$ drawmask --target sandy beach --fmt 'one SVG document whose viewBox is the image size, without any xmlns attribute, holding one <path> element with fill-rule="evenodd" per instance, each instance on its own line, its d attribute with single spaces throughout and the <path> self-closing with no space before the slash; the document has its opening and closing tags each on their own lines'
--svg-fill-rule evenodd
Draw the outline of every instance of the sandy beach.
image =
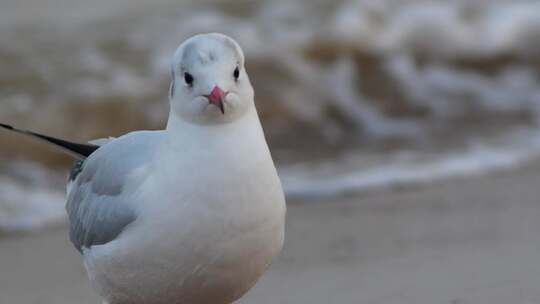
<svg viewBox="0 0 540 304">
<path fill-rule="evenodd" d="M 423 304 L 444 303 L 455 304 L 472 303 L 477 304 L 540 303 L 540 203 L 540 162 L 515 170 L 495 175 L 452 180 L 414 188 L 383 192 L 376 192 L 332 201 L 308 202 L 289 202 L 286 244 L 284 252 L 261 281 L 240 303 L 274 304 L 279 303 L 378 303 Z M 0 243 L 0 304 L 73 304 L 99 303 L 99 299 L 90 288 L 78 255 L 68 242 L 65 227 L 44 232 L 4 238 Z"/>
</svg>

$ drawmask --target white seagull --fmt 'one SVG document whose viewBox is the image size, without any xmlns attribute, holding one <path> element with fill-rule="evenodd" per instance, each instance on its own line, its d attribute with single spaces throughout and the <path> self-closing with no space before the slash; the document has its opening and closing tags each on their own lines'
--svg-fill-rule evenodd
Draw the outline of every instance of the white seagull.
<svg viewBox="0 0 540 304">
<path fill-rule="evenodd" d="M 39 138 L 59 146 L 79 158 L 71 172 L 67 189 L 67 212 L 69 216 L 70 240 L 82 254 L 91 284 L 107 304 L 231 304 L 246 293 L 257 281 L 283 247 L 286 206 L 283 191 L 260 124 L 254 102 L 254 92 L 244 66 L 244 53 L 234 40 L 222 34 L 212 33 L 193 36 L 180 45 L 173 56 L 170 92 L 170 112 L 166 129 L 158 131 L 137 131 L 103 142 L 99 145 L 74 143 L 4 125 L 2 127 Z"/>
</svg>

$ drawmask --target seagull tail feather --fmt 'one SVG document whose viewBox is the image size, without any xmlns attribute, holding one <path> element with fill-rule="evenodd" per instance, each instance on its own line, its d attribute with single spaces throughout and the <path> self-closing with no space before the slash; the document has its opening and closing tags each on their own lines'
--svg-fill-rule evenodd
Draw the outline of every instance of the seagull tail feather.
<svg viewBox="0 0 540 304">
<path fill-rule="evenodd" d="M 84 144 L 72 142 L 56 138 L 41 134 L 36 133 L 31 131 L 18 129 L 10 125 L 0 123 L 0 127 L 11 131 L 31 137 L 45 142 L 53 145 L 59 148 L 64 152 L 75 158 L 83 160 L 85 159 L 96 150 L 100 147 L 92 144 Z"/>
</svg>

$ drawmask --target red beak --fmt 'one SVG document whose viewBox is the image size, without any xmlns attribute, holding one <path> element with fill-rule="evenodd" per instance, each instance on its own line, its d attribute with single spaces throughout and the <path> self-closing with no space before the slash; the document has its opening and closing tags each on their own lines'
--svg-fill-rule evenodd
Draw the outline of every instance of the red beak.
<svg viewBox="0 0 540 304">
<path fill-rule="evenodd" d="M 211 92 L 210 95 L 206 95 L 210 104 L 212 104 L 216 106 L 221 110 L 222 114 L 224 114 L 224 101 L 227 94 L 227 93 L 223 91 L 220 87 L 216 85 Z"/>
</svg>

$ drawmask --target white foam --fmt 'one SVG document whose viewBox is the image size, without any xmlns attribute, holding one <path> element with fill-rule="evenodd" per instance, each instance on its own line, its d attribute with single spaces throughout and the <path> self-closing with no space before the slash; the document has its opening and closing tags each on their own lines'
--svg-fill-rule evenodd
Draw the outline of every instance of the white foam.
<svg viewBox="0 0 540 304">
<path fill-rule="evenodd" d="M 350 159 L 334 160 L 332 164 L 310 164 L 298 165 L 280 170 L 280 174 L 288 198 L 297 199 L 322 199 L 347 194 L 361 193 L 367 191 L 422 184 L 455 177 L 462 177 L 489 173 L 495 170 L 510 169 L 540 156 L 540 132 L 521 131 L 507 136 L 512 142 L 495 146 L 490 146 L 483 144 L 474 144 L 462 151 L 438 155 L 432 159 L 425 159 L 417 154 L 411 156 L 418 161 L 410 161 L 411 155 L 406 156 L 407 162 L 401 161 L 402 155 L 389 156 L 385 158 L 385 163 L 363 170 L 350 170 Z"/>
<path fill-rule="evenodd" d="M 20 163 L 10 165 L 11 175 L 0 175 L 0 231 L 4 232 L 21 231 L 27 231 L 41 228 L 65 221 L 65 213 L 64 209 L 65 199 L 65 195 L 60 189 L 56 189 L 49 181 L 56 178 L 57 174 L 45 169 L 38 165 L 30 163 L 26 164 Z"/>
</svg>

